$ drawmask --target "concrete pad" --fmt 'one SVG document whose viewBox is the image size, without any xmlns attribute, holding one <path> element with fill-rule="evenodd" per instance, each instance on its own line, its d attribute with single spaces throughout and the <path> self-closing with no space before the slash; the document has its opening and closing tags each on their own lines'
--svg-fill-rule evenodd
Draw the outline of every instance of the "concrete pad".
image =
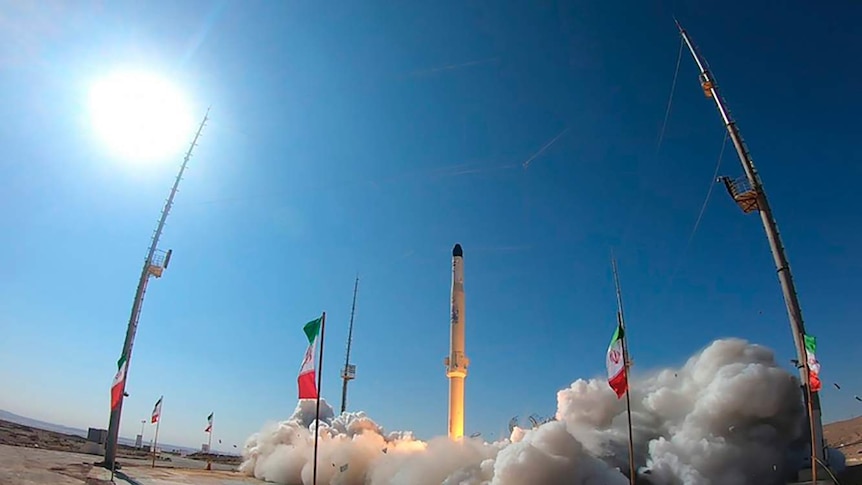
<svg viewBox="0 0 862 485">
<path fill-rule="evenodd" d="M 92 464 L 101 458 L 86 454 L 7 445 L 0 445 L 0 485 L 111 485 L 111 471 Z M 211 471 L 205 470 L 206 462 L 173 457 L 172 462 L 157 462 L 156 468 L 152 468 L 149 460 L 131 459 L 117 459 L 123 465 L 114 478 L 114 483 L 118 485 L 257 485 L 265 483 L 232 470 L 230 466 L 214 464 L 215 469 Z M 193 468 L 174 468 L 188 466 Z"/>
<path fill-rule="evenodd" d="M 0 445 L 0 484 L 29 485 L 41 485 L 45 484 L 60 485 L 101 485 L 110 483 L 110 471 L 104 470 L 108 473 L 107 478 L 103 478 L 98 472 L 98 467 L 93 467 L 93 462 L 97 460 L 91 455 L 66 452 L 45 450 L 37 448 L 6 445 Z M 118 480 L 118 485 L 127 483 Z"/>
<path fill-rule="evenodd" d="M 206 468 L 206 461 L 195 460 L 175 455 L 161 454 L 156 461 L 156 468 L 198 469 L 202 470 Z M 131 457 L 118 454 L 117 461 L 122 466 L 122 470 L 132 467 L 152 468 L 152 458 L 147 458 Z M 234 471 L 238 467 L 230 465 L 217 463 L 211 464 L 213 470 L 228 471 Z"/>
<path fill-rule="evenodd" d="M 234 471 L 218 470 L 209 471 L 200 469 L 183 469 L 162 467 L 150 468 L 152 467 L 127 465 L 122 471 L 130 481 L 139 485 L 247 485 L 254 484 L 259 485 L 265 482 L 246 476 Z"/>
</svg>

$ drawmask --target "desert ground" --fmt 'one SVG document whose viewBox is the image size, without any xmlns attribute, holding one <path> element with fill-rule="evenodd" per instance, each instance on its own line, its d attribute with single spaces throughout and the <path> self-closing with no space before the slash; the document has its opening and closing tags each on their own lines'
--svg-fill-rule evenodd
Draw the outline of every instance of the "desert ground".
<svg viewBox="0 0 862 485">
<path fill-rule="evenodd" d="M 862 416 L 851 419 L 830 423 L 824 427 L 824 436 L 829 446 L 839 450 L 845 455 L 847 462 L 848 470 L 839 477 L 842 485 L 862 484 Z"/>
<path fill-rule="evenodd" d="M 102 460 L 102 456 L 84 453 L 86 442 L 85 438 L 40 429 L 0 420 L 0 485 L 39 485 L 46 484 L 69 485 L 102 485 L 111 483 L 111 472 L 93 464 Z M 196 454 L 185 456 L 163 453 L 156 459 L 156 468 L 152 467 L 151 455 L 145 451 L 121 445 L 116 461 L 122 465 L 115 477 L 115 483 L 122 484 L 154 485 L 185 484 L 216 485 L 236 485 L 261 482 L 243 476 L 235 471 L 240 459 L 234 456 L 212 456 L 212 471 L 205 470 L 208 455 Z"/>
</svg>

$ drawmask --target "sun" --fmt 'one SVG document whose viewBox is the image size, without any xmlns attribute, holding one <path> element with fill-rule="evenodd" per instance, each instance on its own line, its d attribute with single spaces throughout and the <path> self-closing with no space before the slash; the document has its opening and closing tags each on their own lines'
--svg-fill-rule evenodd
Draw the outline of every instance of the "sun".
<svg viewBox="0 0 862 485">
<path fill-rule="evenodd" d="M 134 71 L 124 71 L 111 74 L 96 82 L 90 90 L 89 106 L 92 125 L 95 132 L 113 154 L 127 161 L 142 162 L 152 162 L 177 155 L 189 141 L 193 127 L 190 111 L 181 92 L 164 79 L 154 74 Z"/>
</svg>

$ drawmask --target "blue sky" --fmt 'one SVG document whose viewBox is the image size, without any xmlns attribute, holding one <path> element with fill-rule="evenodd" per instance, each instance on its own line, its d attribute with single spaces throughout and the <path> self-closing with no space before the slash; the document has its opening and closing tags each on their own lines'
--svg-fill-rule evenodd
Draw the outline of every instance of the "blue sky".
<svg viewBox="0 0 862 485">
<path fill-rule="evenodd" d="M 266 421 L 289 416 L 296 403 L 296 377 L 305 344 L 301 326 L 324 310 L 328 313 L 323 395 L 337 404 L 354 275 L 361 277 L 353 354 L 359 377 L 350 386 L 349 408 L 366 411 L 388 429 L 411 429 L 426 438 L 446 433 L 447 385 L 442 359 L 447 354 L 451 245 L 464 246 L 468 369 L 466 430 L 497 439 L 510 417 L 554 413 L 556 391 L 578 378 L 601 376 L 616 309 L 608 255 L 613 247 L 619 259 L 632 352 L 638 373 L 679 364 L 715 338 L 733 336 L 770 346 L 786 364 L 795 356 L 781 294 L 760 220 L 740 212 L 718 185 L 697 232 L 685 250 L 718 158 L 724 132 L 713 105 L 700 91 L 694 64 L 685 53 L 661 150 L 655 153 L 680 43 L 671 16 L 682 20 L 712 66 L 763 177 L 790 256 L 809 332 L 819 337 L 826 421 L 859 413 L 858 342 L 846 333 L 857 327 L 862 213 L 855 192 L 860 170 L 858 78 L 859 6 L 825 9 L 794 1 L 778 9 L 745 3 L 707 6 L 697 2 L 585 5 L 580 2 L 436 2 L 425 6 L 376 2 L 190 2 L 138 2 L 6 4 L 0 17 L 0 145 L 5 153 L 0 162 L 0 263 L 4 276 L 0 291 L 0 409 L 78 427 L 107 426 L 109 393 L 143 256 L 182 154 L 141 164 L 115 158 L 93 133 L 87 110 L 88 87 L 117 66 L 131 66 L 167 77 L 184 91 L 198 117 L 212 104 L 211 119 L 181 187 L 160 246 L 175 250 L 170 269 L 149 287 L 130 370 L 122 433 L 133 437 L 159 395 L 165 394 L 162 440 L 192 446 L 205 441 L 205 417 L 215 411 L 215 439 L 239 444 Z M 739 176 L 739 162 L 728 148 L 720 173 Z M 523 169 L 522 163 L 566 128 L 560 139 Z"/>
</svg>

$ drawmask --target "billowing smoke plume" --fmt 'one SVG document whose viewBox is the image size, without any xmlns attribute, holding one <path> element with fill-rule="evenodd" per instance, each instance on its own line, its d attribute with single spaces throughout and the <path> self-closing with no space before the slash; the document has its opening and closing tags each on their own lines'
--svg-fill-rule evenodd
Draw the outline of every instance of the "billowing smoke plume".
<svg viewBox="0 0 862 485">
<path fill-rule="evenodd" d="M 796 468 L 788 459 L 790 449 L 803 433 L 804 418 L 799 379 L 778 367 L 771 350 L 738 339 L 716 341 L 677 370 L 664 370 L 650 377 L 632 379 L 631 399 L 635 459 L 639 482 L 661 485 L 690 484 L 728 485 L 781 483 Z M 621 485 L 628 484 L 628 431 L 624 400 L 618 400 L 605 380 L 579 380 L 557 394 L 557 419 L 530 430 L 515 428 L 510 438 L 493 444 L 467 438 L 457 445 L 444 437 L 424 442 L 405 432 L 387 433 L 362 412 L 335 416 L 331 407 L 322 400 L 317 482 L 336 485 L 526 485 L 530 484 Z M 247 440 L 241 471 L 265 480 L 290 485 L 312 483 L 314 401 L 301 401 L 291 419 L 268 426 Z"/>
</svg>

